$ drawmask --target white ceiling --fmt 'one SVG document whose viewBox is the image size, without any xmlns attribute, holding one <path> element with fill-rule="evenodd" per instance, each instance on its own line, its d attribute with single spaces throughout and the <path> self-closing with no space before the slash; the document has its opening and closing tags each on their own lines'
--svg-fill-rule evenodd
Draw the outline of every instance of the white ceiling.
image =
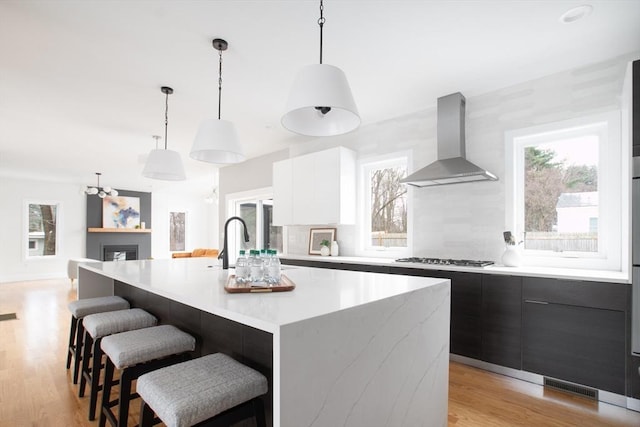
<svg viewBox="0 0 640 427">
<path fill-rule="evenodd" d="M 85 185 L 95 183 L 94 172 L 103 172 L 102 185 L 149 191 L 169 184 L 140 177 L 146 155 L 155 145 L 152 135 L 164 135 L 164 97 L 159 88 L 165 84 L 175 90 L 169 98 L 169 148 L 180 151 L 189 179 L 211 186 L 214 166 L 189 159 L 188 152 L 201 119 L 217 116 L 217 53 L 210 43 L 216 36 L 228 40 L 229 48 L 223 55 L 222 118 L 235 122 L 246 156 L 251 158 L 308 140 L 283 129 L 280 120 L 292 80 L 300 67 L 319 61 L 319 1 L 287 0 L 167 1 L 103 0 L 55 1 L 1 0 L 0 5 L 0 175 L 40 177 Z M 640 50 L 640 0 L 612 0 L 590 1 L 594 13 L 572 24 L 559 24 L 560 14 L 584 1 L 477 1 L 325 0 L 324 62 L 342 68 L 348 76 L 364 125 L 433 107 L 438 97 L 458 90 L 470 97 L 524 81 Z"/>
</svg>

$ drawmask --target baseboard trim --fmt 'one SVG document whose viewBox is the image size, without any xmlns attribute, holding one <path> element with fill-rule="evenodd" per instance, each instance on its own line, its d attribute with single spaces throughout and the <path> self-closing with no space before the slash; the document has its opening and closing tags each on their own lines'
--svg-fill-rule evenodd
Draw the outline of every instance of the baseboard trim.
<svg viewBox="0 0 640 427">
<path fill-rule="evenodd" d="M 639 412 L 640 412 L 640 400 L 635 398 L 627 397 L 627 403 L 626 405 L 627 409 L 633 410 Z"/>
<path fill-rule="evenodd" d="M 39 274 L 27 273 L 19 274 L 0 276 L 0 285 L 5 284 L 26 281 L 47 280 L 65 279 L 69 280 L 66 274 L 54 273 L 45 273 Z"/>
<path fill-rule="evenodd" d="M 450 354 L 450 360 L 463 364 L 507 376 L 539 385 L 544 387 L 544 376 L 529 372 L 506 367 L 455 354 Z M 597 389 L 599 401 L 639 412 L 640 412 L 640 400 L 634 399 L 629 397 L 606 391 Z M 579 383 L 575 385 L 581 386 Z"/>
</svg>

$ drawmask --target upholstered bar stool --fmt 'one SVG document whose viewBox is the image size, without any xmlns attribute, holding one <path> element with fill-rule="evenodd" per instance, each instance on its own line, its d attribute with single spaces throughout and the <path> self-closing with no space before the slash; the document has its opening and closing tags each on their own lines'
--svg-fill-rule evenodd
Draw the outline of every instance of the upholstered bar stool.
<svg viewBox="0 0 640 427">
<path fill-rule="evenodd" d="M 142 375 L 137 382 L 137 391 L 142 400 L 140 419 L 140 427 L 149 427 L 161 421 L 169 427 L 187 427 L 202 423 L 206 425 L 210 422 L 216 425 L 231 425 L 245 419 L 255 417 L 257 427 L 266 426 L 263 402 L 259 396 L 266 394 L 268 390 L 267 379 L 258 372 L 221 353 L 216 353 L 167 367 Z M 159 418 L 155 419 L 154 412 Z"/>
<path fill-rule="evenodd" d="M 83 319 L 87 315 L 130 308 L 129 303 L 123 298 L 115 296 L 80 299 L 69 303 L 68 308 L 72 315 L 71 321 L 66 368 L 70 369 L 72 357 L 74 361 L 73 383 L 77 385 L 78 376 L 82 354 L 82 347 L 84 334 Z"/>
<path fill-rule="evenodd" d="M 99 382 L 103 355 L 100 345 L 103 337 L 113 334 L 156 326 L 158 321 L 154 316 L 139 308 L 121 310 L 94 314 L 86 316 L 82 321 L 85 329 L 82 359 L 82 366 L 79 390 L 79 397 L 83 397 L 87 381 L 90 385 L 90 391 L 89 420 L 94 420 L 96 408 L 98 392 L 101 388 Z"/>
<path fill-rule="evenodd" d="M 163 325 L 110 335 L 102 338 L 101 349 L 107 357 L 105 368 L 103 391 L 99 426 L 104 427 L 107 420 L 113 425 L 118 427 L 127 425 L 130 399 L 138 397 L 137 393 L 131 393 L 132 381 L 148 372 L 187 360 L 190 352 L 195 349 L 195 338 L 171 325 Z M 112 386 L 118 382 L 114 380 L 114 369 L 120 369 L 119 392 L 118 399 L 112 400 L 110 396 Z M 110 408 L 118 407 L 117 418 Z"/>
</svg>

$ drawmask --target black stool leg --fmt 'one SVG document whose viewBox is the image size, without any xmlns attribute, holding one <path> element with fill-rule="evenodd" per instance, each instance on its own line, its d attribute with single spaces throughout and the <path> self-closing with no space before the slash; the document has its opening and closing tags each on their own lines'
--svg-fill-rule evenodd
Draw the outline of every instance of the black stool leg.
<svg viewBox="0 0 640 427">
<path fill-rule="evenodd" d="M 152 427 L 154 424 L 154 419 L 155 415 L 154 412 L 149 405 L 147 405 L 145 401 L 141 398 L 140 420 L 139 427 Z"/>
<path fill-rule="evenodd" d="M 102 357 L 103 353 L 100 346 L 101 340 L 103 338 L 98 338 L 94 343 L 93 348 L 93 352 L 91 374 L 90 376 L 91 380 L 89 415 L 89 420 L 92 421 L 95 419 L 98 392 L 100 388 L 99 382 L 102 363 Z"/>
<path fill-rule="evenodd" d="M 78 319 L 77 325 L 76 342 L 74 354 L 75 355 L 74 366 L 73 380 L 73 384 L 78 384 L 78 379 L 82 357 L 81 353 L 83 348 L 84 328 L 82 319 Z"/>
<path fill-rule="evenodd" d="M 253 405 L 255 414 L 256 426 L 259 427 L 266 427 L 266 420 L 263 401 L 259 398 L 255 398 L 253 401 Z"/>
<path fill-rule="evenodd" d="M 72 355 L 75 355 L 75 345 L 76 347 L 75 341 L 77 325 L 77 321 L 76 317 L 72 315 L 71 318 L 70 334 L 69 337 L 68 351 L 66 363 L 66 369 L 70 369 L 71 363 Z"/>
<path fill-rule="evenodd" d="M 126 427 L 128 422 L 128 418 L 129 408 L 131 397 L 131 387 L 132 377 L 131 373 L 129 369 L 125 368 L 125 369 L 121 371 L 120 384 L 119 400 L 118 409 L 118 414 L 117 427 Z"/>
<path fill-rule="evenodd" d="M 113 384 L 114 366 L 110 359 L 108 357 L 105 364 L 105 372 L 103 390 L 101 409 L 99 421 L 99 427 L 105 427 L 107 417 L 108 413 L 110 416 L 110 399 L 111 389 Z"/>
<path fill-rule="evenodd" d="M 93 343 L 93 339 L 89 333 L 86 330 L 84 336 L 83 350 L 82 361 L 80 375 L 80 382 L 78 392 L 78 397 L 84 397 L 87 380 L 90 379 L 90 375 L 89 362 L 91 358 L 91 350 Z"/>
</svg>

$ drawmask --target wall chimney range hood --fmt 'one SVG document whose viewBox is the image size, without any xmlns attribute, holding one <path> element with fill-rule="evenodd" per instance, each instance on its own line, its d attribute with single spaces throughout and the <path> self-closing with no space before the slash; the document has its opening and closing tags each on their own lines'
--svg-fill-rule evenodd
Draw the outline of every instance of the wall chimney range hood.
<svg viewBox="0 0 640 427">
<path fill-rule="evenodd" d="M 486 170 L 479 167 L 465 159 L 465 98 L 461 93 L 457 92 L 437 99 L 437 160 L 400 181 L 407 184 L 418 187 L 424 187 L 454 184 L 477 181 L 498 180 L 497 176 Z"/>
</svg>

